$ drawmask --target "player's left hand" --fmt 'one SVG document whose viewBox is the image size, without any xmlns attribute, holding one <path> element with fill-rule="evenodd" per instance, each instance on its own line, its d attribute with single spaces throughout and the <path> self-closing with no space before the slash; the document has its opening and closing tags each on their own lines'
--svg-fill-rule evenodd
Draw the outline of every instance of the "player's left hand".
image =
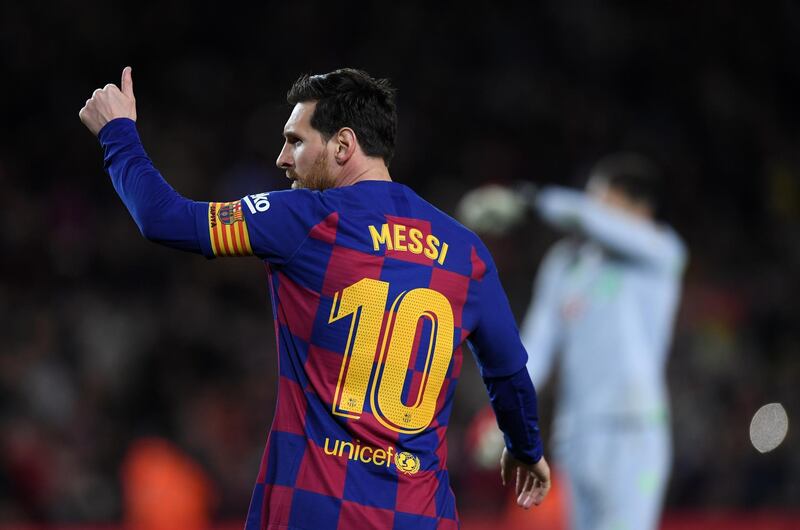
<svg viewBox="0 0 800 530">
<path fill-rule="evenodd" d="M 550 469 L 544 457 L 534 464 L 527 464 L 516 459 L 504 448 L 501 458 L 501 479 L 504 486 L 512 476 L 516 476 L 516 484 L 517 504 L 527 510 L 533 505 L 540 505 L 551 488 Z"/>
<path fill-rule="evenodd" d="M 79 112 L 79 117 L 86 127 L 96 136 L 103 127 L 110 121 L 117 118 L 128 118 L 136 121 L 136 104 L 133 90 L 132 69 L 129 65 L 123 69 L 120 88 L 113 84 L 109 83 L 104 88 L 95 90 L 90 99 L 87 100 L 85 105 Z"/>
</svg>

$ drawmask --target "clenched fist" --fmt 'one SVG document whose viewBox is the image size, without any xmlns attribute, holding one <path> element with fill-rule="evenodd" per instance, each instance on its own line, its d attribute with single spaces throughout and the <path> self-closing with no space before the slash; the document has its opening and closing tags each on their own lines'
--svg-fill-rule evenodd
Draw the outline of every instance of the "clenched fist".
<svg viewBox="0 0 800 530">
<path fill-rule="evenodd" d="M 91 98 L 87 100 L 85 105 L 79 112 L 79 117 L 86 127 L 96 136 L 106 123 L 116 118 L 129 118 L 136 121 L 136 105 L 133 90 L 132 71 L 131 67 L 125 67 L 122 73 L 121 89 L 110 83 L 103 88 L 95 90 Z"/>
</svg>

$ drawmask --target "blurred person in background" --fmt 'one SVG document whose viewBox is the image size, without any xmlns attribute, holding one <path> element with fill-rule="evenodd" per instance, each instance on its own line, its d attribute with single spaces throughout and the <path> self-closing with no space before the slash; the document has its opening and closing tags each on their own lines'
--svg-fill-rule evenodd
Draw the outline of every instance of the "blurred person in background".
<svg viewBox="0 0 800 530">
<path fill-rule="evenodd" d="M 478 363 L 507 446 L 501 458 L 502 481 L 516 480 L 517 503 L 526 509 L 542 502 L 551 485 L 539 435 L 535 390 L 526 369 L 527 356 L 492 259 L 481 240 L 389 176 L 388 166 L 393 156 L 396 128 L 394 93 L 387 80 L 375 80 L 362 71 L 347 69 L 298 79 L 286 97 L 293 109 L 284 129 L 285 142 L 276 163 L 293 183 L 290 190 L 248 195 L 234 202 L 194 202 L 179 195 L 162 177 L 145 153 L 136 128 L 136 110 L 131 69 L 126 67 L 120 87 L 110 84 L 95 91 L 78 116 L 100 140 L 113 184 L 146 239 L 209 257 L 257 255 L 267 264 L 276 324 L 280 370 L 278 404 L 246 521 L 247 529 L 422 528 L 457 529 L 455 498 L 449 486 L 445 435 L 467 336 Z"/>
<path fill-rule="evenodd" d="M 213 483 L 198 463 L 177 446 L 165 439 L 157 437 L 142 437 L 131 444 L 126 453 L 121 469 L 124 497 L 125 530 L 208 530 L 211 526 L 211 508 L 216 498 Z"/>
<path fill-rule="evenodd" d="M 585 192 L 549 186 L 539 191 L 529 185 L 517 192 L 495 186 L 476 189 L 463 199 L 460 214 L 469 225 L 498 232 L 519 220 L 526 208 L 533 207 L 545 222 L 569 235 L 549 249 L 538 271 L 532 300 L 520 331 L 529 356 L 528 369 L 537 388 L 546 382 L 560 353 L 553 442 L 556 459 L 568 479 L 572 526 L 578 530 L 648 530 L 657 528 L 671 464 L 671 436 L 665 368 L 687 255 L 682 239 L 669 227 L 656 221 L 661 176 L 651 161 L 635 153 L 620 153 L 603 158 L 592 168 Z"/>
</svg>

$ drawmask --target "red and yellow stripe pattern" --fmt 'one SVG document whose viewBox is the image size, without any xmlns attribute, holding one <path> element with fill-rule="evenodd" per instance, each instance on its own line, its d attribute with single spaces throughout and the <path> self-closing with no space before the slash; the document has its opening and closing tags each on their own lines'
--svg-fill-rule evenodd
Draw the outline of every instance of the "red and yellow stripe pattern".
<svg viewBox="0 0 800 530">
<path fill-rule="evenodd" d="M 246 222 L 243 215 L 241 201 L 232 202 L 209 202 L 208 224 L 212 250 L 215 256 L 248 256 L 253 254 Z"/>
</svg>

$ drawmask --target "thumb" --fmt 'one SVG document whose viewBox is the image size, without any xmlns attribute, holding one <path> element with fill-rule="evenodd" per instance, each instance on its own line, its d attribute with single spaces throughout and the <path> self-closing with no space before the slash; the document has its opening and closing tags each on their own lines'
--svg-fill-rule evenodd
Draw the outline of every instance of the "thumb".
<svg viewBox="0 0 800 530">
<path fill-rule="evenodd" d="M 134 97 L 133 89 L 132 70 L 130 66 L 124 68 L 122 73 L 121 88 L 122 93 L 132 98 Z"/>
</svg>

